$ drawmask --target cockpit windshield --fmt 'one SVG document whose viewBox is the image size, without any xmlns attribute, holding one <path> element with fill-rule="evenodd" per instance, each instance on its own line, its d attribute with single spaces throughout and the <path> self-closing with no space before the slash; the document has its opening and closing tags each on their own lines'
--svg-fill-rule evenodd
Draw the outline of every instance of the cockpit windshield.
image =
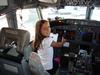
<svg viewBox="0 0 100 75">
<path fill-rule="evenodd" d="M 8 27 L 8 25 L 6 15 L 2 15 L 1 17 L 0 15 L 0 29 L 4 27 Z"/>
<path fill-rule="evenodd" d="M 56 17 L 60 17 L 62 19 L 85 19 L 86 17 L 86 13 L 87 7 L 79 6 L 65 6 L 65 7 L 60 9 L 54 8 L 51 7 L 42 9 L 42 13 L 43 19 L 46 19 L 51 18 L 53 21 L 55 18 Z"/>
</svg>

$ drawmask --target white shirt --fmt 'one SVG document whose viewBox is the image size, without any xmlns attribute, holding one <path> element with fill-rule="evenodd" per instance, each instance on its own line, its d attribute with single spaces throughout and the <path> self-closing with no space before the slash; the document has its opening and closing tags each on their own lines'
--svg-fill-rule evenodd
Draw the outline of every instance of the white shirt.
<svg viewBox="0 0 100 75">
<path fill-rule="evenodd" d="M 53 68 L 53 47 L 51 47 L 51 42 L 52 44 L 53 40 L 51 37 L 46 37 L 48 38 L 44 38 L 40 47 L 38 51 L 38 55 L 39 55 L 43 66 L 45 70 L 49 70 Z"/>
</svg>

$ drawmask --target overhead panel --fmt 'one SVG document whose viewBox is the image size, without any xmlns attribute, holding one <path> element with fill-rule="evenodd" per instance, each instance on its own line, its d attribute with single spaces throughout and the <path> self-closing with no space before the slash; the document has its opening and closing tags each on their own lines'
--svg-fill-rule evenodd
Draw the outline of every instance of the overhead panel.
<svg viewBox="0 0 100 75">
<path fill-rule="evenodd" d="M 61 0 L 60 4 L 61 2 L 61 6 L 62 5 L 75 6 L 87 6 L 92 4 L 93 2 L 93 0 Z"/>
</svg>

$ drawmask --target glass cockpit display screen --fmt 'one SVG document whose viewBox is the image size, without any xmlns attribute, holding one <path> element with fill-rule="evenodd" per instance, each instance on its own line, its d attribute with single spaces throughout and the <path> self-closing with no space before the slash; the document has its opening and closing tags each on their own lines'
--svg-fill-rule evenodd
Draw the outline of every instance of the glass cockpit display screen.
<svg viewBox="0 0 100 75">
<path fill-rule="evenodd" d="M 68 40 L 75 40 L 76 32 L 73 30 L 67 30 L 65 35 Z"/>
<path fill-rule="evenodd" d="M 56 34 L 57 32 L 59 34 L 58 39 L 59 40 L 60 38 L 60 41 L 62 37 L 63 37 L 68 40 L 75 40 L 76 32 L 75 30 L 56 30 Z"/>
<path fill-rule="evenodd" d="M 87 42 L 92 42 L 93 38 L 93 33 L 91 32 L 83 32 L 81 33 L 82 37 L 82 41 Z"/>
<path fill-rule="evenodd" d="M 93 28 L 95 27 L 89 26 L 81 26 L 80 29 L 79 34 L 80 32 L 79 37 L 80 37 L 82 42 L 92 42 L 94 38 L 94 32 Z"/>
<path fill-rule="evenodd" d="M 97 43 L 99 43 L 100 45 L 100 33 L 98 34 L 96 34 L 96 38 L 95 38 Z"/>
</svg>

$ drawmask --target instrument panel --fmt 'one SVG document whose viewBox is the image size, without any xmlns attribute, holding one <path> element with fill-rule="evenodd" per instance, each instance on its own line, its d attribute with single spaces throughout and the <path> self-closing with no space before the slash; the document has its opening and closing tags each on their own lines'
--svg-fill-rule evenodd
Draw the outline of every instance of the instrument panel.
<svg viewBox="0 0 100 75">
<path fill-rule="evenodd" d="M 100 62 L 100 22 L 96 21 L 83 20 L 69 19 L 64 19 L 66 20 L 54 21 L 50 22 L 52 32 L 53 32 L 58 34 L 58 41 L 62 41 L 61 40 L 63 36 L 66 40 L 67 39 L 68 44 L 67 44 L 68 46 L 61 47 L 59 50 L 60 50 L 58 56 L 60 55 L 61 59 L 61 63 L 60 65 L 62 69 L 62 67 L 65 68 L 67 64 L 69 67 L 69 65 L 70 61 L 74 63 L 73 68 L 77 70 L 74 70 L 74 73 L 77 74 L 79 73 L 80 75 L 80 71 L 84 74 L 82 75 L 86 74 L 86 70 L 87 71 L 87 75 L 91 75 L 94 70 L 92 70 L 92 67 L 95 67 L 90 64 L 97 64 L 99 60 L 99 64 Z M 54 56 L 56 52 L 57 53 L 58 50 L 55 50 Z M 68 61 L 69 63 L 67 63 Z M 84 70 L 83 68 L 84 66 Z M 85 64 L 87 65 L 84 65 Z"/>
<path fill-rule="evenodd" d="M 86 50 L 88 48 L 89 49 L 90 47 L 90 51 L 95 45 L 100 45 L 100 22 L 96 21 L 83 20 L 73 19 L 64 19 L 66 20 L 54 21 L 50 22 L 51 28 L 53 33 L 54 30 L 54 32 L 59 34 L 58 39 L 58 41 L 61 41 L 61 39 L 63 36 L 66 40 L 67 38 L 68 43 L 69 41 L 70 43 L 76 45 L 74 44 L 78 44 L 79 45 L 79 49 L 81 45 L 81 48 L 84 48 L 82 46 L 87 47 Z"/>
<path fill-rule="evenodd" d="M 100 31 L 100 25 L 99 27 L 100 23 L 100 22 L 96 21 L 82 20 L 80 20 L 76 19 L 78 20 L 74 19 L 64 19 L 66 20 L 54 21 L 50 22 L 51 27 L 52 31 L 55 30 L 55 32 L 59 33 L 62 37 L 64 34 L 64 38 L 66 34 L 66 37 L 68 37 L 72 38 L 74 36 L 76 41 L 77 38 L 77 41 L 83 41 L 80 39 L 85 38 L 90 38 L 91 36 L 92 41 L 95 40 L 97 40 L 98 35 L 99 37 Z"/>
</svg>

